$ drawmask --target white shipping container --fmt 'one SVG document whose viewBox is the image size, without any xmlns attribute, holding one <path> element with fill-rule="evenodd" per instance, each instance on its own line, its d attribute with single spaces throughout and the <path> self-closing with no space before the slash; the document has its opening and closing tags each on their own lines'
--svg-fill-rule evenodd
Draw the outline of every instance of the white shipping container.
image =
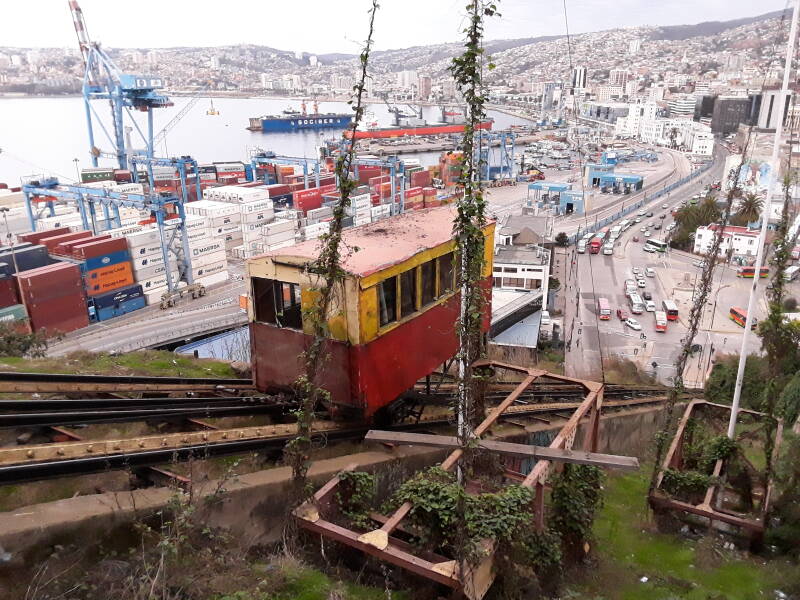
<svg viewBox="0 0 800 600">
<path fill-rule="evenodd" d="M 163 254 L 159 253 L 157 254 L 153 254 L 142 257 L 132 257 L 131 260 L 134 272 L 136 272 L 154 266 L 162 265 L 164 261 Z M 177 264 L 176 259 L 170 257 L 170 265 Z"/>
<path fill-rule="evenodd" d="M 122 237 L 126 237 L 131 234 L 139 232 L 143 230 L 143 227 L 140 225 L 129 225 L 105 231 L 104 233 L 110 235 L 114 238 Z"/>
<path fill-rule="evenodd" d="M 162 264 L 134 269 L 134 276 L 136 281 L 152 279 L 164 274 L 165 274 L 166 270 L 165 266 L 162 262 Z M 170 272 L 177 271 L 177 264 L 170 263 Z"/>
<path fill-rule="evenodd" d="M 274 209 L 266 209 L 257 212 L 243 213 L 242 216 L 242 223 L 247 224 L 256 223 L 261 224 L 273 221 L 274 219 Z"/>
<path fill-rule="evenodd" d="M 333 216 L 333 212 L 332 208 L 328 207 L 321 207 L 316 209 L 312 209 L 307 212 L 307 217 L 310 219 L 322 220 Z"/>
<path fill-rule="evenodd" d="M 227 215 L 223 215 L 205 218 L 205 228 L 211 230 L 228 225 L 233 225 L 238 226 L 241 222 L 241 215 L 237 213 Z"/>
<path fill-rule="evenodd" d="M 296 221 L 284 220 L 276 220 L 263 226 L 265 235 L 271 235 L 277 233 L 292 231 L 293 233 L 296 228 Z"/>
<path fill-rule="evenodd" d="M 167 291 L 167 287 L 165 286 L 159 289 L 153 289 L 149 291 L 144 292 L 145 301 L 148 306 L 155 305 L 159 305 L 161 301 L 161 297 L 163 293 Z"/>
<path fill-rule="evenodd" d="M 115 192 L 129 194 L 143 194 L 144 188 L 142 184 L 138 183 L 124 183 L 117 186 L 113 191 Z"/>
<path fill-rule="evenodd" d="M 132 251 L 141 247 L 148 247 L 156 244 L 160 244 L 160 234 L 158 229 L 150 228 L 136 232 L 133 232 L 127 235 L 127 238 L 129 247 Z"/>
<path fill-rule="evenodd" d="M 276 243 L 280 243 L 286 241 L 294 240 L 296 236 L 296 232 L 292 230 L 293 231 L 287 231 L 270 234 L 263 236 L 263 240 L 266 245 L 271 245 Z"/>
<path fill-rule="evenodd" d="M 274 207 L 272 200 L 266 199 L 264 200 L 260 200 L 254 201 L 244 202 L 239 205 L 240 213 L 243 214 L 255 212 L 261 212 L 265 210 L 273 209 Z"/>
<path fill-rule="evenodd" d="M 198 278 L 195 283 L 200 283 L 208 287 L 217 284 L 223 283 L 228 280 L 229 274 L 227 270 L 225 270 L 209 276 L 205 277 Z"/>
<path fill-rule="evenodd" d="M 142 286 L 144 292 L 156 290 L 164 290 L 167 286 L 167 279 L 165 274 L 163 274 L 154 278 L 143 280 L 139 280 L 137 283 Z M 178 275 L 177 271 L 172 271 L 171 276 L 173 283 L 176 283 L 178 279 Z"/>
<path fill-rule="evenodd" d="M 241 259 L 249 258 L 245 249 L 245 245 L 234 247 L 231 251 L 231 253 L 234 258 Z"/>
<path fill-rule="evenodd" d="M 130 248 L 131 258 L 140 257 L 144 257 L 155 254 L 160 254 L 162 248 L 160 243 L 151 244 L 138 246 L 134 248 L 132 247 Z"/>
<path fill-rule="evenodd" d="M 238 207 L 224 202 L 208 200 L 199 200 L 197 201 L 188 203 L 184 205 L 184 209 L 187 214 L 195 215 L 205 217 L 212 217 L 235 214 L 239 213 Z"/>
<path fill-rule="evenodd" d="M 292 239 L 291 241 L 287 241 L 271 244 L 265 244 L 265 251 L 271 251 L 287 247 L 294 245 L 294 241 Z"/>
<path fill-rule="evenodd" d="M 233 223 L 211 228 L 208 229 L 208 232 L 211 237 L 225 237 L 234 233 L 241 233 L 241 225 L 238 223 Z"/>
<path fill-rule="evenodd" d="M 224 250 L 221 249 L 217 251 L 207 254 L 200 255 L 192 259 L 192 268 L 201 267 L 215 263 L 215 262 L 226 261 L 226 255 Z"/>
<path fill-rule="evenodd" d="M 212 263 L 208 265 L 199 267 L 193 267 L 192 271 L 193 277 L 195 280 L 222 272 L 227 269 L 227 263 L 224 259 L 223 261 Z"/>
<path fill-rule="evenodd" d="M 205 245 L 192 248 L 192 261 L 196 258 L 205 254 L 211 254 L 215 252 L 219 252 L 223 248 L 223 244 L 218 241 L 214 240 L 209 242 Z"/>
</svg>

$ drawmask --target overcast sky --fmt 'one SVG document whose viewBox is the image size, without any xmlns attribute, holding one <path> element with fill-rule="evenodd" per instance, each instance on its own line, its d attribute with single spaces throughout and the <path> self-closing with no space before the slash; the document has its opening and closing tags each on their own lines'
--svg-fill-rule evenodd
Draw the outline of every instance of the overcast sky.
<svg viewBox="0 0 800 600">
<path fill-rule="evenodd" d="M 80 0 L 89 31 L 93 39 L 113 47 L 217 46 L 243 43 L 265 45 L 281 49 L 316 53 L 357 51 L 359 41 L 365 37 L 368 0 L 139 0 L 122 2 L 118 0 Z M 735 19 L 786 8 L 785 0 L 572 0 L 566 0 L 571 34 L 635 25 L 670 25 Z M 462 29 L 465 0 L 380 0 L 375 36 L 377 49 L 387 49 L 458 40 Z M 0 24 L 0 46 L 47 47 L 74 46 L 76 40 L 66 0 L 3 0 Z M 563 34 L 565 30 L 562 0 L 499 0 L 502 17 L 493 19 L 487 28 L 487 38 L 498 39 Z"/>
</svg>

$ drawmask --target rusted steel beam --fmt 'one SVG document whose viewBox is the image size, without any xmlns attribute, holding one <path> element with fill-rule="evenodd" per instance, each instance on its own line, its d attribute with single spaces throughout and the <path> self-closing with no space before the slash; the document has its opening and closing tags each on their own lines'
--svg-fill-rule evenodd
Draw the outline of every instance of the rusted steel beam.
<svg viewBox="0 0 800 600">
<path fill-rule="evenodd" d="M 537 378 L 543 375 L 545 371 L 528 369 L 528 375 L 506 399 L 493 409 L 483 422 L 477 427 L 474 433 L 475 437 L 480 437 L 497 419 Z M 392 532 L 402 519 L 406 517 L 412 508 L 411 503 L 405 501 L 379 530 L 362 535 L 360 539 L 377 547 L 386 547 L 388 535 Z M 451 470 L 464 452 L 460 449 L 456 449 L 443 462 L 441 466 L 444 470 Z"/>
<path fill-rule="evenodd" d="M 657 491 L 648 497 L 652 506 L 686 512 L 707 518 L 713 521 L 721 521 L 754 532 L 759 533 L 764 531 L 764 523 L 760 520 L 748 519 L 717 511 L 710 507 L 699 505 L 694 505 L 677 500 L 663 497 Z"/>
<path fill-rule="evenodd" d="M 136 470 L 136 475 L 141 478 L 155 485 L 165 486 L 176 486 L 185 489 L 189 489 L 192 483 L 190 478 L 173 472 L 168 470 L 155 467 L 146 467 Z"/>
<path fill-rule="evenodd" d="M 478 447 L 505 455 L 521 458 L 532 458 L 574 464 L 592 465 L 623 470 L 639 470 L 638 458 L 623 456 L 594 453 L 578 450 L 555 448 L 481 439 L 476 441 Z M 460 442 L 456 436 L 443 436 L 391 431 L 370 430 L 365 436 L 365 440 L 377 442 L 387 442 L 405 445 L 414 445 L 445 448 L 459 448 Z"/>
<path fill-rule="evenodd" d="M 49 436 L 52 442 L 59 443 L 69 441 L 82 441 L 83 439 L 81 436 L 69 430 L 56 426 L 50 426 L 46 428 L 49 432 Z"/>
</svg>

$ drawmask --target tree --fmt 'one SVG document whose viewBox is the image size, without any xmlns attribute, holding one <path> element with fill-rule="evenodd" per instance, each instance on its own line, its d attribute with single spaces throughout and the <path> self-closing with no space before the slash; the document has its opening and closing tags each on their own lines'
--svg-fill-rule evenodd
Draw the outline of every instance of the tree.
<svg viewBox="0 0 800 600">
<path fill-rule="evenodd" d="M 745 226 L 748 224 L 759 220 L 763 205 L 763 200 L 753 193 L 746 193 L 739 203 L 739 207 L 731 220 L 732 224 L 741 226 Z"/>
<path fill-rule="evenodd" d="M 783 302 L 783 312 L 793 312 L 797 310 L 798 304 L 798 300 L 793 297 L 788 297 Z"/>
<path fill-rule="evenodd" d="M 733 397 L 738 366 L 738 355 L 729 356 L 715 364 L 706 382 L 704 392 L 705 399 L 716 403 L 729 405 Z M 766 376 L 766 362 L 763 357 L 751 355 L 746 359 L 741 400 L 741 407 L 757 410 L 760 408 L 763 383 Z"/>
<path fill-rule="evenodd" d="M 555 238 L 555 242 L 557 246 L 561 247 L 565 247 L 569 245 L 569 238 L 566 233 L 562 231 L 557 234 Z"/>
<path fill-rule="evenodd" d="M 670 148 L 676 148 L 677 146 L 676 142 L 679 132 L 676 127 L 672 127 L 668 133 L 668 137 L 670 141 Z"/>
<path fill-rule="evenodd" d="M 42 335 L 38 333 L 21 333 L 14 327 L 6 323 L 0 323 L 0 356 L 40 358 L 45 356 L 48 345 L 47 339 Z"/>
</svg>

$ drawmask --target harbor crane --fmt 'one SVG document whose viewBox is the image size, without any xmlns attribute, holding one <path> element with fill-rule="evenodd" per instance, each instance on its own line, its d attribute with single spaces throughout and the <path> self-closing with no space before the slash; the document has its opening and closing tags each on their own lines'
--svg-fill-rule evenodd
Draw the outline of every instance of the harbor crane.
<svg viewBox="0 0 800 600">
<path fill-rule="evenodd" d="M 91 40 L 87 29 L 82 10 L 76 0 L 68 0 L 85 68 L 82 87 L 86 115 L 91 158 L 93 166 L 97 167 L 99 157 L 116 159 L 120 169 L 128 169 L 129 154 L 134 150 L 126 145 L 125 132 L 125 114 L 145 144 L 145 154 L 150 157 L 154 156 L 153 109 L 172 106 L 171 99 L 157 91 L 165 86 L 163 79 L 155 76 L 128 74 L 122 72 L 99 43 Z M 93 105 L 95 100 L 106 100 L 110 103 L 112 131 L 107 129 Z M 112 147 L 111 151 L 103 151 L 95 144 L 95 123 L 102 130 Z M 131 109 L 147 113 L 147 131 L 143 132 L 133 115 Z"/>
</svg>

